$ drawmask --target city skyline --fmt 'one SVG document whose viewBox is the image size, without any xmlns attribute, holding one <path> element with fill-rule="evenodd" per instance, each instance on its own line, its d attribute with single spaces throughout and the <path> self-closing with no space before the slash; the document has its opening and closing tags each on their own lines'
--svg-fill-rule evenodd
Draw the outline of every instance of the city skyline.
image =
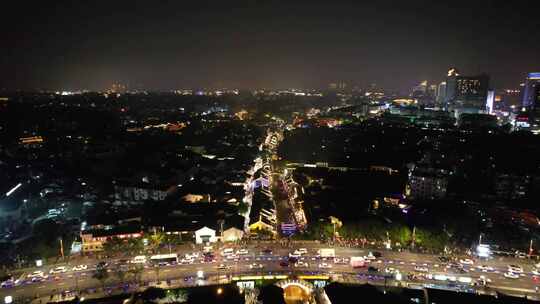
<svg viewBox="0 0 540 304">
<path fill-rule="evenodd" d="M 234 5 L 209 3 L 183 4 L 165 2 L 148 6 L 146 1 L 118 1 L 113 4 L 101 2 L 89 4 L 73 4 L 66 2 L 34 5 L 31 11 L 25 10 L 25 3 L 13 4 L 7 17 L 1 21 L 3 38 L 8 42 L 1 52 L 0 63 L 4 74 L 0 77 L 0 89 L 79 89 L 104 90 L 114 83 L 128 84 L 130 88 L 164 90 L 186 87 L 275 87 L 325 88 L 334 81 L 362 87 L 375 83 L 386 89 L 404 93 L 421 80 L 427 79 L 434 84 L 443 81 L 447 70 L 455 66 L 466 75 L 490 74 L 493 88 L 517 88 L 528 73 L 540 70 L 538 32 L 530 29 L 538 28 L 538 19 L 534 17 L 534 10 L 523 9 L 531 2 L 508 3 L 455 1 L 451 4 L 437 4 L 421 1 L 405 4 L 394 4 L 389 1 L 366 4 L 355 4 L 346 1 L 330 4 L 318 2 L 286 4 L 238 2 Z"/>
</svg>

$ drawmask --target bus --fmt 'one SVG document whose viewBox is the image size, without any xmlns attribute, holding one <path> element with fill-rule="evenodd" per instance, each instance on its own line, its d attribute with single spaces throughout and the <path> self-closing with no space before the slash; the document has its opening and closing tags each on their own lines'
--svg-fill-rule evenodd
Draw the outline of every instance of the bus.
<svg viewBox="0 0 540 304">
<path fill-rule="evenodd" d="M 178 263 L 178 256 L 175 252 L 171 254 L 164 254 L 154 255 L 150 257 L 150 262 L 154 265 L 164 266 L 167 265 L 172 265 Z"/>
</svg>

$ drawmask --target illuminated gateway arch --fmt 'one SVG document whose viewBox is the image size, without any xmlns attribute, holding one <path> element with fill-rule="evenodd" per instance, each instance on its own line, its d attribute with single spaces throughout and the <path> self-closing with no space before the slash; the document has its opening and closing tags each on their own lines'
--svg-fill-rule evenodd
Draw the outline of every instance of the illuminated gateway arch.
<svg viewBox="0 0 540 304">
<path fill-rule="evenodd" d="M 287 287 L 294 286 L 302 288 L 304 291 L 310 294 L 313 292 L 314 288 L 313 284 L 303 280 L 291 279 L 286 279 L 288 280 L 283 280 L 276 283 L 274 284 L 277 286 L 285 290 Z"/>
</svg>

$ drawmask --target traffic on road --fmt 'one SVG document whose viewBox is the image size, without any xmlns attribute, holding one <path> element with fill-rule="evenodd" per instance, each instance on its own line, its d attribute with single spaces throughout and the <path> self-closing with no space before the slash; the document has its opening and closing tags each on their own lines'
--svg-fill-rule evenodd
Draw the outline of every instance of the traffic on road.
<svg viewBox="0 0 540 304">
<path fill-rule="evenodd" d="M 519 259 L 496 259 L 482 260 L 465 257 L 456 259 L 440 256 L 389 251 L 381 251 L 346 248 L 324 248 L 320 247 L 304 248 L 255 248 L 251 247 L 241 248 L 225 247 L 220 249 L 152 255 L 148 256 L 141 255 L 128 259 L 109 260 L 99 261 L 93 264 L 59 265 L 39 268 L 1 282 L 1 293 L 5 295 L 23 295 L 29 297 L 60 291 L 94 289 L 100 286 L 99 281 L 93 277 L 97 270 L 106 271 L 114 279 L 114 274 L 121 269 L 128 271 L 137 267 L 141 269 L 141 281 L 180 279 L 191 280 L 197 277 L 200 284 L 207 284 L 208 278 L 200 273 L 216 273 L 230 281 L 232 274 L 251 273 L 270 274 L 274 273 L 303 274 L 325 274 L 334 278 L 352 282 L 379 281 L 388 281 L 397 282 L 403 286 L 410 284 L 433 285 L 463 290 L 472 289 L 505 289 L 515 292 L 535 292 L 540 282 L 540 264 L 534 264 L 527 260 Z"/>
</svg>

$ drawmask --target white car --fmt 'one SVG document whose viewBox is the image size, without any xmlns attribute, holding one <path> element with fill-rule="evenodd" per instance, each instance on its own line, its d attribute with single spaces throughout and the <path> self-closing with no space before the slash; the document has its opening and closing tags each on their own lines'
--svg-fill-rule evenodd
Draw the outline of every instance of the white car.
<svg viewBox="0 0 540 304">
<path fill-rule="evenodd" d="M 180 262 L 182 264 L 192 264 L 194 261 L 194 259 L 183 258 Z"/>
<path fill-rule="evenodd" d="M 519 278 L 519 274 L 511 272 L 506 272 L 505 274 L 504 272 L 504 277 L 512 279 L 517 279 Z"/>
<path fill-rule="evenodd" d="M 347 258 L 336 258 L 338 257 L 334 258 L 334 263 L 337 264 L 347 264 L 349 263 L 349 259 Z"/>
<path fill-rule="evenodd" d="M 492 272 L 496 270 L 493 267 L 485 265 L 481 265 L 476 267 L 477 269 L 482 271 L 483 272 Z"/>
<path fill-rule="evenodd" d="M 187 253 L 186 255 L 185 253 L 185 258 L 188 259 L 194 259 L 199 257 L 199 253 L 193 253 L 191 254 Z"/>
<path fill-rule="evenodd" d="M 460 264 L 469 265 L 473 265 L 474 263 L 474 261 L 470 259 L 461 259 L 459 260 Z"/>
<path fill-rule="evenodd" d="M 17 280 L 9 279 L 7 280 L 2 282 L 0 285 L 1 288 L 9 288 L 14 287 L 20 285 L 20 280 Z"/>
<path fill-rule="evenodd" d="M 89 267 L 87 265 L 81 264 L 82 265 L 77 265 L 73 267 L 72 271 L 80 271 L 85 270 Z"/>
<path fill-rule="evenodd" d="M 239 259 L 239 257 L 235 254 L 231 254 L 225 257 L 229 260 L 233 260 L 238 261 Z"/>
<path fill-rule="evenodd" d="M 364 257 L 364 259 L 369 260 L 374 260 L 378 259 L 371 253 L 373 252 L 369 252 L 369 253 L 368 255 Z"/>
<path fill-rule="evenodd" d="M 44 278 L 45 276 L 44 272 L 42 271 L 35 271 L 27 275 L 28 278 Z"/>
<path fill-rule="evenodd" d="M 239 255 L 244 255 L 248 254 L 248 250 L 246 249 L 241 249 L 237 251 L 236 254 Z"/>
<path fill-rule="evenodd" d="M 67 271 L 67 267 L 65 266 L 60 266 L 55 268 L 54 268 L 49 271 L 50 274 L 52 274 L 65 273 Z"/>
<path fill-rule="evenodd" d="M 250 264 L 249 267 L 251 269 L 260 269 L 264 268 L 264 265 L 262 264 L 253 263 L 255 264 Z"/>
<path fill-rule="evenodd" d="M 131 263 L 136 264 L 145 264 L 147 260 L 147 257 L 143 255 L 139 255 L 141 256 L 135 256 L 131 261 Z"/>
<path fill-rule="evenodd" d="M 226 248 L 222 250 L 221 255 L 223 256 L 227 256 L 233 254 L 234 254 L 234 250 L 231 248 Z"/>
<path fill-rule="evenodd" d="M 422 272 L 427 272 L 429 271 L 427 267 L 417 266 L 413 269 L 415 269 L 415 271 Z"/>
<path fill-rule="evenodd" d="M 299 258 L 301 257 L 301 253 L 297 252 L 299 251 L 294 251 L 294 252 L 289 254 L 289 257 L 294 258 Z"/>
<path fill-rule="evenodd" d="M 540 276 L 540 272 L 537 268 L 533 268 L 531 272 L 532 272 L 533 275 Z"/>
<path fill-rule="evenodd" d="M 521 266 L 517 265 L 508 265 L 508 272 L 514 273 L 518 274 L 523 273 L 523 268 Z"/>
<path fill-rule="evenodd" d="M 302 256 L 303 255 L 308 253 L 308 250 L 305 248 L 300 248 L 295 251 L 299 252 Z"/>
<path fill-rule="evenodd" d="M 332 265 L 331 265 L 327 263 L 321 263 L 320 265 L 319 263 L 319 268 L 327 269 L 332 268 Z"/>
<path fill-rule="evenodd" d="M 229 265 L 221 264 L 215 268 L 219 269 L 217 270 L 226 270 L 231 268 L 231 266 Z"/>
<path fill-rule="evenodd" d="M 296 267 L 309 267 L 309 264 L 305 262 L 300 261 L 296 263 L 295 266 Z"/>
</svg>

